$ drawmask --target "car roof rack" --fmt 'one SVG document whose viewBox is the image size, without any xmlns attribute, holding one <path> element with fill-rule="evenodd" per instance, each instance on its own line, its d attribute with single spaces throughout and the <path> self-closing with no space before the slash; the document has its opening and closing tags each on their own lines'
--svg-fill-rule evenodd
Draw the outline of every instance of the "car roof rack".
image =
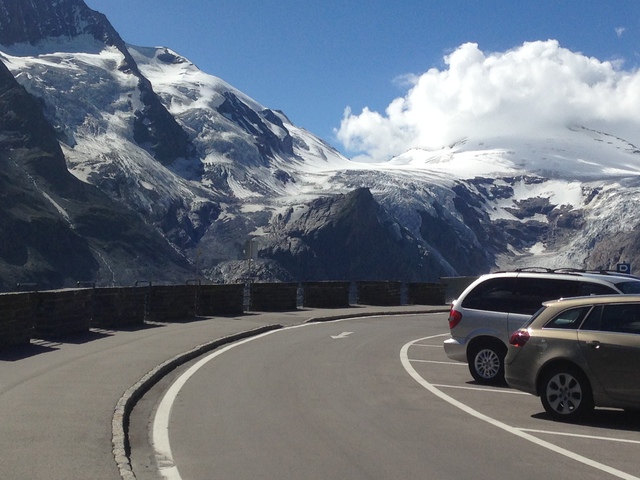
<svg viewBox="0 0 640 480">
<path fill-rule="evenodd" d="M 490 273 L 519 273 L 523 272 L 540 273 L 553 273 L 552 269 L 545 267 L 524 267 L 510 270 L 498 270 Z"/>
<path fill-rule="evenodd" d="M 554 273 L 554 270 L 546 267 L 522 267 L 524 268 L 520 268 L 513 270 L 516 272 L 524 272 L 543 273 Z"/>
<path fill-rule="evenodd" d="M 533 267 L 524 267 L 511 270 L 502 270 L 493 273 L 507 273 L 511 272 L 520 273 L 544 273 L 555 274 L 553 273 L 562 274 L 597 274 L 640 279 L 640 277 L 635 275 L 619 272 L 617 270 L 605 269 L 583 269 L 568 267 L 557 268 L 539 267 L 531 266 Z"/>
<path fill-rule="evenodd" d="M 620 272 L 616 270 L 606 269 L 587 269 L 565 268 L 560 268 L 552 270 L 555 273 L 580 273 L 599 274 L 604 275 L 625 276 L 634 278 L 638 278 L 633 275 Z"/>
</svg>

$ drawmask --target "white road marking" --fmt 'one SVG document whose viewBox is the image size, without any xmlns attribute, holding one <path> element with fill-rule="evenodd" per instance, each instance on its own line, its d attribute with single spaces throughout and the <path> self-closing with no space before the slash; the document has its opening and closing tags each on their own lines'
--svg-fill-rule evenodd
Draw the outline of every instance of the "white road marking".
<svg viewBox="0 0 640 480">
<path fill-rule="evenodd" d="M 169 440 L 169 421 L 172 408 L 178 394 L 188 380 L 201 368 L 211 360 L 237 346 L 274 333 L 323 323 L 319 322 L 294 325 L 280 329 L 274 330 L 233 343 L 211 353 L 193 365 L 176 380 L 167 391 L 160 402 L 153 421 L 151 433 L 151 445 L 154 450 L 159 472 L 165 480 L 183 480 L 174 461 Z M 352 317 L 335 320 L 335 323 L 357 319 L 376 318 L 380 315 L 372 315 L 360 317 Z M 354 332 L 344 332 L 344 333 L 349 334 Z M 405 314 L 397 314 L 400 316 Z"/>
<path fill-rule="evenodd" d="M 457 362 L 436 361 L 426 360 L 422 360 L 412 359 L 411 362 L 422 363 L 428 363 L 439 364 L 448 365 L 461 366 L 465 366 L 465 368 L 468 364 L 467 363 Z"/>
<path fill-rule="evenodd" d="M 339 339 L 346 338 L 350 335 L 354 333 L 352 332 L 342 332 L 341 334 L 333 336 L 330 337 L 333 339 Z"/>
<path fill-rule="evenodd" d="M 625 480 L 640 480 L 640 478 L 595 461 L 591 459 L 575 453 L 529 434 L 524 431 L 503 423 L 476 410 L 446 394 L 418 374 L 411 364 L 408 355 L 409 347 L 418 342 L 428 340 L 443 335 L 436 335 L 415 340 L 404 345 L 400 353 L 400 360 L 408 374 L 424 388 L 441 399 L 458 408 L 466 413 L 505 431 L 553 452 L 567 457 L 571 459 L 609 474 Z"/>
<path fill-rule="evenodd" d="M 159 471 L 163 478 L 167 480 L 183 480 L 173 459 L 169 438 L 169 421 L 172 407 L 179 392 L 190 378 L 209 361 L 235 347 L 264 336 L 269 335 L 280 330 L 273 330 L 268 332 L 234 343 L 215 351 L 203 358 L 188 369 L 172 384 L 163 397 L 156 412 L 152 427 L 152 446 L 155 451 L 155 456 Z"/>
<path fill-rule="evenodd" d="M 635 444 L 640 444 L 640 441 L 636 440 L 617 438 L 587 435 L 552 431 L 522 428 L 518 430 L 525 432 L 527 432 L 543 434 L 563 436 L 568 436 L 578 438 L 590 439 L 594 440 L 615 442 Z"/>
<path fill-rule="evenodd" d="M 465 390 L 469 390 L 474 391 L 496 393 L 518 395 L 525 395 L 529 396 L 530 394 L 523 392 L 506 388 L 502 389 L 496 389 L 481 387 L 474 387 L 453 385 L 437 384 L 431 384 L 435 387 L 440 388 L 444 388 Z"/>
<path fill-rule="evenodd" d="M 151 434 L 151 443 L 154 450 L 159 472 L 165 480 L 183 480 L 174 461 L 169 440 L 169 422 L 172 407 L 178 394 L 188 380 L 204 365 L 218 356 L 237 346 L 277 332 L 321 324 L 322 322 L 295 325 L 267 332 L 226 346 L 213 352 L 196 363 L 186 371 L 172 384 L 163 397 L 159 405 L 154 418 Z M 372 315 L 364 317 L 352 317 L 335 320 L 336 323 L 356 319 L 376 318 L 380 315 Z M 344 332 L 350 334 L 353 332 Z"/>
<path fill-rule="evenodd" d="M 411 362 L 417 362 L 408 358 L 408 347 L 418 345 L 413 342 L 409 342 L 402 349 L 400 356 L 401 361 L 406 371 L 421 385 L 435 395 L 469 414 L 533 443 L 625 480 L 640 480 L 639 478 L 561 448 L 530 435 L 526 432 L 554 435 L 563 435 L 574 436 L 592 439 L 640 444 L 640 441 L 599 437 L 529 429 L 519 429 L 502 423 L 477 411 L 441 392 L 438 388 L 462 388 L 486 391 L 493 391 L 485 388 L 460 387 L 431 384 L 422 378 L 412 367 Z M 187 381 L 204 365 L 218 356 L 237 346 L 262 337 L 284 330 L 299 328 L 312 324 L 305 324 L 287 327 L 279 330 L 275 330 L 231 344 L 214 352 L 197 362 L 178 378 L 166 392 L 157 410 L 152 427 L 152 446 L 155 451 L 156 459 L 160 474 L 167 480 L 183 480 L 174 462 L 170 445 L 168 428 L 170 415 L 173 404 L 179 392 Z M 448 335 L 446 333 L 420 339 L 415 341 L 431 339 Z M 453 365 L 466 365 L 456 361 Z M 501 393 L 506 393 L 502 390 L 495 390 Z M 344 321 L 349 319 L 340 319 Z"/>
</svg>

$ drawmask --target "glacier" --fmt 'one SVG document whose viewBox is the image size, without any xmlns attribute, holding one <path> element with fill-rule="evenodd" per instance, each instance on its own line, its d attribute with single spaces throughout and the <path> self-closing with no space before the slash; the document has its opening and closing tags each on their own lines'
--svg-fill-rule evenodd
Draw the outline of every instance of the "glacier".
<svg viewBox="0 0 640 480">
<path fill-rule="evenodd" d="M 186 58 L 169 48 L 126 45 L 126 51 L 85 34 L 70 38 L 58 38 L 33 45 L 0 46 L 0 57 L 21 85 L 44 102 L 44 113 L 55 129 L 70 172 L 83 182 L 93 184 L 142 216 L 164 234 L 175 248 L 218 280 L 243 258 L 242 247 L 248 238 L 256 239 L 266 253 L 289 227 L 299 220 L 317 198 L 341 196 L 364 187 L 397 223 L 395 229 L 405 229 L 443 267 L 438 273 L 474 275 L 490 270 L 534 266 L 610 269 L 619 262 L 640 259 L 634 240 L 640 215 L 635 207 L 639 198 L 640 149 L 620 137 L 578 124 L 559 129 L 511 136 L 474 137 L 473 132 L 451 145 L 435 150 L 414 148 L 382 163 L 352 162 L 317 136 L 291 123 L 285 113 L 265 107 L 221 79 L 204 72 Z M 179 158 L 158 159 L 157 145 L 135 137 L 139 112 L 145 109 L 140 77 L 148 80 L 156 96 L 188 137 L 193 149 Z M 624 244 L 615 244 L 617 235 L 626 239 Z M 143 119 L 152 130 L 153 117 Z"/>
</svg>

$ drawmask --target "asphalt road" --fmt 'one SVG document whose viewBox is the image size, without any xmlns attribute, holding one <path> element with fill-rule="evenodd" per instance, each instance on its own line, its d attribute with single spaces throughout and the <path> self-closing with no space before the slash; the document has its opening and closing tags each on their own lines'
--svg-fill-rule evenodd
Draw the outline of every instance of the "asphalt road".
<svg viewBox="0 0 640 480">
<path fill-rule="evenodd" d="M 120 330 L 92 330 L 88 333 L 52 341 L 33 340 L 29 346 L 0 350 L 0 480 L 118 480 L 122 478 L 114 457 L 113 432 L 114 411 L 126 392 L 133 388 L 159 365 L 179 357 L 185 352 L 205 344 L 270 325 L 294 325 L 313 318 L 360 314 L 376 311 L 412 311 L 430 309 L 422 306 L 380 307 L 355 306 L 343 309 L 318 310 L 300 309 L 292 312 L 262 313 L 253 312 L 236 317 L 199 318 L 183 322 L 147 324 L 137 328 Z"/>
<path fill-rule="evenodd" d="M 611 478 L 640 479 L 640 420 L 619 410 L 597 410 L 590 422 L 574 425 L 555 422 L 544 414 L 539 399 L 505 388 L 489 388 L 474 384 L 465 365 L 448 361 L 441 346 L 447 332 L 445 314 L 390 316 L 313 324 L 280 330 L 221 349 L 183 366 L 150 391 L 134 410 L 130 429 L 133 469 L 139 480 L 161 478 L 158 469 L 171 480 L 222 479 L 395 479 L 400 478 L 457 479 L 481 478 L 502 479 L 596 479 Z"/>
</svg>

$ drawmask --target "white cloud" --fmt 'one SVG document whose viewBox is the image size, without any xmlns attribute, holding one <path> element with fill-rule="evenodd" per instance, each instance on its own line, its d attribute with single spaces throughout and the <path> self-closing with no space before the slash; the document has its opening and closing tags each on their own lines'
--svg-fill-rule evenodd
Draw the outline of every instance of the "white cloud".
<svg viewBox="0 0 640 480">
<path fill-rule="evenodd" d="M 485 54 L 473 42 L 462 45 L 444 59 L 447 68 L 443 70 L 433 68 L 419 76 L 404 76 L 402 80 L 411 82 L 406 96 L 395 99 L 382 114 L 365 108 L 359 115 L 346 108 L 337 136 L 347 150 L 358 152 L 360 160 L 383 161 L 415 147 L 437 149 L 467 137 L 478 137 L 502 135 L 523 135 L 577 124 L 619 135 L 630 141 L 640 141 L 640 72 L 627 72 L 620 69 L 620 65 L 588 57 L 560 47 L 556 40 L 525 43 L 517 48 L 504 52 Z"/>
<path fill-rule="evenodd" d="M 624 33 L 625 33 L 626 29 L 625 27 L 617 27 L 615 30 L 616 34 L 618 38 L 621 38 Z"/>
</svg>

